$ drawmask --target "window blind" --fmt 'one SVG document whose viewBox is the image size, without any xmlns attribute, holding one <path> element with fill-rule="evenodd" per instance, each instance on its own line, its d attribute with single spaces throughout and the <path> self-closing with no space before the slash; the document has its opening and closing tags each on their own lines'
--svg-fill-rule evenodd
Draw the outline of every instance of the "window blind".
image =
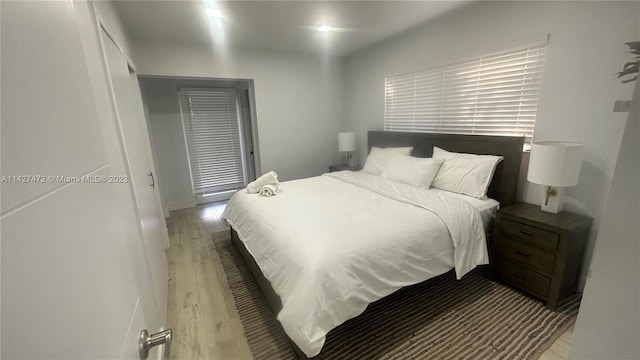
<svg viewBox="0 0 640 360">
<path fill-rule="evenodd" d="M 193 190 L 194 194 L 203 196 L 221 192 L 240 189 L 246 185 L 246 177 L 244 169 L 241 139 L 237 107 L 237 94 L 235 89 L 214 89 L 198 90 L 192 89 L 186 90 L 182 89 L 180 93 L 182 100 L 183 122 L 188 151 Z"/>
<path fill-rule="evenodd" d="M 384 128 L 389 131 L 403 131 L 514 136 L 525 136 L 525 143 L 530 145 L 533 134 L 544 61 L 545 43 L 506 51 L 436 68 L 389 76 L 385 80 L 385 105 Z"/>
</svg>

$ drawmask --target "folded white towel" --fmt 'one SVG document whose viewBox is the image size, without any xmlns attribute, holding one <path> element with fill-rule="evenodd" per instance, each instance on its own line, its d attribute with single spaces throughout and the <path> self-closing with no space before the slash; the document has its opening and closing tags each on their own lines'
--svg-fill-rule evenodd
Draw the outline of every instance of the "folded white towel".
<svg viewBox="0 0 640 360">
<path fill-rule="evenodd" d="M 269 184 L 264 186 L 260 189 L 260 190 L 258 194 L 261 196 L 268 197 L 275 196 L 278 191 L 279 193 L 278 185 Z"/>
<path fill-rule="evenodd" d="M 248 184 L 247 189 L 248 194 L 258 193 L 265 185 L 279 185 L 279 182 L 277 178 L 277 174 L 273 171 L 270 171 L 260 177 L 254 181 Z"/>
</svg>

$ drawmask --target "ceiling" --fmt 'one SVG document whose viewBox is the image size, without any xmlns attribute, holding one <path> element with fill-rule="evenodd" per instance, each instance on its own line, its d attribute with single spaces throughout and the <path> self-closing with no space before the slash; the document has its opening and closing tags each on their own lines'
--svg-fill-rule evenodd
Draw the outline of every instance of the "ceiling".
<svg viewBox="0 0 640 360">
<path fill-rule="evenodd" d="M 204 1 L 164 1 L 143 0 L 139 1 L 113 1 L 121 18 L 126 32 L 133 41 L 149 41 L 209 44 L 213 41 L 222 41 L 231 46 L 238 47 L 314 53 L 326 53 L 337 56 L 346 56 L 467 3 L 472 0 L 450 1 L 217 1 L 207 0 L 207 6 L 220 8 L 220 18 L 206 16 Z M 332 31 L 324 33 L 316 30 L 322 24 L 331 25 Z"/>
</svg>

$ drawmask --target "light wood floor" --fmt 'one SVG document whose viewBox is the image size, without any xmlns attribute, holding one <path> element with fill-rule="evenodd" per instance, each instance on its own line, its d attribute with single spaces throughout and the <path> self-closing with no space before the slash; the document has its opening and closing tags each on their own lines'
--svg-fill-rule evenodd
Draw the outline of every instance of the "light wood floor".
<svg viewBox="0 0 640 360">
<path fill-rule="evenodd" d="M 173 329 L 172 359 L 252 359 L 240 321 L 233 307 L 233 298 L 227 285 L 225 276 L 211 240 L 211 234 L 229 228 L 220 217 L 225 204 L 212 204 L 184 210 L 172 211 L 167 221 L 170 243 L 170 247 L 167 251 L 170 275 L 168 301 L 168 327 Z M 541 356 L 539 360 L 567 360 L 573 330 L 572 326 Z"/>
<path fill-rule="evenodd" d="M 211 240 L 212 233 L 224 230 L 228 226 L 219 219 L 225 204 L 221 204 L 176 211 L 172 211 L 167 223 L 170 242 L 170 247 L 167 252 L 170 273 L 167 322 L 173 330 L 174 337 L 171 352 L 173 359 L 253 359 L 250 351 L 239 318 L 233 307 L 233 298 L 226 284 L 226 279 Z"/>
</svg>

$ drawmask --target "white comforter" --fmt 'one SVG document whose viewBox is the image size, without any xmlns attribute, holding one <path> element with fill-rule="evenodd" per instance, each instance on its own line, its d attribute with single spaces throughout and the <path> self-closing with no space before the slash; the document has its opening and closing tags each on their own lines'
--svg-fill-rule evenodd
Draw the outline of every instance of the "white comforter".
<svg viewBox="0 0 640 360">
<path fill-rule="evenodd" d="M 312 357 L 320 352 L 328 332 L 345 321 L 362 313 L 369 304 L 403 287 L 421 282 L 455 268 L 458 280 L 477 265 L 488 263 L 485 234 L 478 211 L 466 202 L 439 193 L 389 181 L 377 176 L 361 172 L 338 172 L 317 177 L 280 183 L 283 192 L 274 197 L 260 197 L 242 190 L 233 196 L 222 215 L 236 231 L 282 301 L 283 308 L 277 316 L 287 334 L 307 356 Z"/>
</svg>

